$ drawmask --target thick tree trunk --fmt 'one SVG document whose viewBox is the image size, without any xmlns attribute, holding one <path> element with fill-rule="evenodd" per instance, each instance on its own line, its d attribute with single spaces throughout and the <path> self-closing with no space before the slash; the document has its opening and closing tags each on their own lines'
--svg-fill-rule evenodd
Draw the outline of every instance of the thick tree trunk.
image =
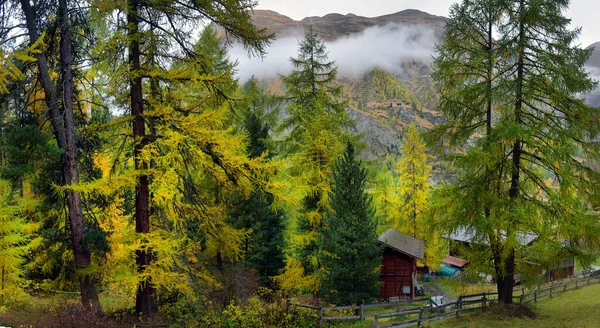
<svg viewBox="0 0 600 328">
<path fill-rule="evenodd" d="M 147 138 L 145 134 L 145 124 L 143 116 L 143 100 L 140 56 L 141 58 L 138 10 L 139 6 L 138 0 L 129 0 L 128 5 L 127 21 L 128 23 L 130 80 L 130 90 L 131 114 L 134 118 L 133 125 L 133 134 L 135 142 L 134 153 L 135 168 L 138 170 L 146 170 L 148 165 L 140 156 L 147 142 Z M 150 197 L 148 175 L 139 175 L 136 190 L 135 212 L 136 230 L 137 233 L 149 233 L 150 229 L 149 210 L 149 201 Z M 139 281 L 136 297 L 136 312 L 146 316 L 151 316 L 154 309 L 154 288 L 151 279 L 149 278 L 144 281 Z M 136 261 L 139 273 L 143 273 L 152 260 L 152 251 L 149 249 L 136 251 Z"/>
<path fill-rule="evenodd" d="M 502 258 L 498 249 L 495 246 L 493 250 L 494 256 L 494 262 L 496 277 L 496 282 L 498 293 L 498 301 L 505 304 L 511 304 L 513 301 L 513 296 L 515 268 L 515 263 L 514 250 L 511 251 L 507 258 Z"/>
<path fill-rule="evenodd" d="M 72 47 L 67 2 L 66 0 L 60 0 L 59 5 L 59 14 L 61 35 L 60 48 L 60 56 L 61 60 L 64 119 L 64 131 L 66 142 L 65 157 L 67 162 L 62 165 L 66 171 L 65 178 L 65 184 L 78 184 L 79 180 L 77 162 L 77 146 L 75 141 L 73 109 L 73 88 L 72 65 Z M 80 193 L 70 190 L 66 191 L 69 210 L 69 218 L 71 229 L 71 234 L 72 246 L 76 265 L 78 269 L 84 269 L 90 266 L 91 256 L 88 249 L 83 245 L 84 225 Z M 80 277 L 81 300 L 83 305 L 88 307 L 91 302 L 94 309 L 100 310 L 100 305 L 93 278 L 88 275 Z"/>
<path fill-rule="evenodd" d="M 46 58 L 43 52 L 37 54 L 37 62 L 40 78 L 44 92 L 50 118 L 58 145 L 64 151 L 61 157 L 64 185 L 78 184 L 77 149 L 74 133 L 73 102 L 72 51 L 68 11 L 66 0 L 59 0 L 59 18 L 61 25 L 60 53 L 62 80 L 64 119 L 59 110 L 58 99 L 55 89 L 51 82 Z M 91 260 L 89 251 L 83 246 L 84 224 L 80 194 L 68 189 L 67 194 L 68 214 L 71 233 L 71 243 L 77 269 L 82 270 L 89 267 Z M 101 311 L 94 280 L 88 275 L 79 277 L 82 304 L 87 307 L 92 306 L 96 311 Z M 31 44 L 40 37 L 34 25 L 35 14 L 28 0 L 21 0 L 22 9 L 26 18 L 26 22 Z"/>
<path fill-rule="evenodd" d="M 507 304 L 512 303 L 515 269 L 515 251 L 513 247 L 508 253 L 508 256 L 502 260 L 500 253 L 494 254 L 496 270 L 499 301 Z M 523 86 L 525 39 L 525 32 L 523 18 L 521 17 L 519 32 L 517 69 L 517 77 L 515 95 L 515 102 L 514 115 L 515 123 L 522 124 Z M 512 158 L 511 181 L 509 192 L 509 196 L 511 201 L 511 206 L 518 206 L 517 201 L 520 194 L 519 190 L 521 165 L 522 145 L 521 139 L 517 137 L 512 148 Z M 524 8 L 524 0 L 520 0 L 520 13 Z M 506 231 L 507 239 L 512 231 Z"/>
</svg>

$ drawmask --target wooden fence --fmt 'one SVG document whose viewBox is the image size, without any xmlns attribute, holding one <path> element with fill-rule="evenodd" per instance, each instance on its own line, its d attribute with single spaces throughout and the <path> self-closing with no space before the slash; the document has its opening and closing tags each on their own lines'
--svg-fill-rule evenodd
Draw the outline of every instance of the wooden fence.
<svg viewBox="0 0 600 328">
<path fill-rule="evenodd" d="M 438 306 L 431 306 L 430 298 L 415 299 L 411 301 L 370 304 L 364 304 L 353 306 L 322 307 L 299 304 L 289 302 L 287 306 L 295 306 L 310 309 L 315 311 L 314 317 L 318 320 L 318 327 L 322 327 L 325 321 L 346 320 L 373 320 L 373 328 L 393 328 L 408 327 L 416 325 L 420 327 L 422 323 L 448 318 L 454 316 L 458 317 L 462 313 L 484 308 L 498 301 L 497 293 L 479 293 L 481 294 L 462 295 L 454 302 L 448 303 Z M 551 297 L 566 291 L 593 284 L 600 283 L 600 277 L 589 277 L 576 279 L 572 278 L 563 279 L 562 281 L 542 286 L 538 285 L 537 288 L 527 290 L 522 288 L 513 292 L 513 300 L 524 304 L 536 301 L 545 297 Z M 390 312 L 373 311 L 373 309 L 390 309 Z"/>
</svg>

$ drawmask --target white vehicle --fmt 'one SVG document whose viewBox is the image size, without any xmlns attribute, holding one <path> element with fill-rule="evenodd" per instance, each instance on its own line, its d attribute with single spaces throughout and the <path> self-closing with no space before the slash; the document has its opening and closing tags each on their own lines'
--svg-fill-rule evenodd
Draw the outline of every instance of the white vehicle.
<svg viewBox="0 0 600 328">
<path fill-rule="evenodd" d="M 431 297 L 428 303 L 429 307 L 435 308 L 442 312 L 445 312 L 444 297 L 443 295 L 439 295 Z"/>
</svg>

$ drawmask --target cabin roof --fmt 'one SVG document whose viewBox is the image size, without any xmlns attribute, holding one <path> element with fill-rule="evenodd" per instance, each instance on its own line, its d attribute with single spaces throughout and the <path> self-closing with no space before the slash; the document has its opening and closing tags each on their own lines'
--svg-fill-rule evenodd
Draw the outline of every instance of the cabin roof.
<svg viewBox="0 0 600 328">
<path fill-rule="evenodd" d="M 467 264 L 469 263 L 469 260 L 467 260 L 459 258 L 452 256 L 448 256 L 443 259 L 442 258 L 442 262 L 453 266 L 455 267 L 462 268 Z"/>
<path fill-rule="evenodd" d="M 386 246 L 391 248 L 397 251 L 416 258 L 420 259 L 424 259 L 424 248 L 425 242 L 422 240 L 413 237 L 403 233 L 391 227 L 379 236 L 378 241 Z"/>
<path fill-rule="evenodd" d="M 478 244 L 489 245 L 488 237 L 484 235 L 478 236 L 475 228 L 459 227 L 451 233 L 444 236 L 444 238 L 451 239 L 457 241 Z M 525 246 L 530 244 L 538 237 L 536 234 L 529 232 L 517 232 L 516 236 L 521 246 Z M 505 236 L 506 234 L 503 230 L 501 235 Z"/>
</svg>

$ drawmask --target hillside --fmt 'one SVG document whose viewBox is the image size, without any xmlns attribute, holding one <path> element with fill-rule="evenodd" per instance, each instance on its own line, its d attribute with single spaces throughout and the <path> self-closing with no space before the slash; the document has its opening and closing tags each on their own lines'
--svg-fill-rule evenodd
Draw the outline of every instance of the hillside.
<svg viewBox="0 0 600 328">
<path fill-rule="evenodd" d="M 426 129 L 442 119 L 436 108 L 438 96 L 431 79 L 430 57 L 429 53 L 423 54 L 421 59 L 401 57 L 396 53 L 392 52 L 385 69 L 376 66 L 360 68 L 364 73 L 353 75 L 340 75 L 340 81 L 343 85 L 349 102 L 348 110 L 355 123 L 354 133 L 362 133 L 367 146 L 362 155 L 366 158 L 374 158 L 389 153 L 400 153 L 404 125 L 415 122 L 421 129 Z M 266 28 L 269 33 L 275 33 L 276 41 L 290 37 L 294 39 L 300 38 L 305 28 L 311 26 L 327 43 L 343 39 L 346 45 L 352 42 L 368 42 L 362 32 L 371 27 L 387 27 L 376 31 L 377 35 L 368 34 L 373 37 L 389 34 L 389 42 L 397 40 L 396 36 L 406 38 L 401 41 L 405 48 L 422 47 L 427 43 L 432 50 L 434 41 L 442 39 L 446 18 L 432 15 L 418 10 L 408 9 L 396 13 L 375 17 L 366 17 L 349 14 L 345 15 L 334 13 L 319 17 L 307 17 L 301 20 L 296 20 L 271 10 L 255 10 L 252 16 L 253 22 L 257 27 Z M 263 78 L 263 83 L 274 93 L 281 94 L 285 92 L 278 77 Z M 419 26 L 424 27 L 408 37 L 395 29 L 401 26 Z M 365 43 L 361 43 L 358 48 L 364 48 L 366 53 L 378 54 L 379 49 Z M 365 61 L 356 60 L 355 66 L 368 65 Z M 428 36 L 421 34 L 422 30 L 434 31 Z M 328 58 L 333 61 L 341 58 Z M 420 38 L 429 38 L 425 42 Z M 353 35 L 358 37 L 343 38 Z M 279 49 L 272 52 L 279 53 Z M 295 52 L 288 55 L 294 56 Z"/>
<path fill-rule="evenodd" d="M 364 108 L 368 103 L 373 101 L 382 102 L 390 101 L 401 102 L 417 106 L 421 105 L 417 98 L 406 86 L 390 73 L 380 68 L 374 68 L 363 75 L 352 87 L 352 96 L 358 103 L 360 108 Z"/>
<path fill-rule="evenodd" d="M 424 24 L 435 28 L 438 34 L 441 35 L 445 24 L 446 18 L 429 14 L 418 10 L 408 9 L 403 11 L 392 14 L 375 17 L 366 17 L 349 14 L 344 15 L 336 13 L 328 14 L 322 17 L 313 16 L 297 21 L 273 11 L 267 10 L 255 10 L 252 16 L 253 21 L 255 25 L 262 28 L 266 28 L 269 33 L 274 33 L 278 37 L 282 37 L 292 35 L 297 35 L 302 32 L 305 28 L 312 25 L 315 31 L 328 41 L 334 40 L 340 37 L 358 33 L 369 27 L 376 26 L 384 26 L 391 23 L 417 25 L 418 24 Z"/>
</svg>

